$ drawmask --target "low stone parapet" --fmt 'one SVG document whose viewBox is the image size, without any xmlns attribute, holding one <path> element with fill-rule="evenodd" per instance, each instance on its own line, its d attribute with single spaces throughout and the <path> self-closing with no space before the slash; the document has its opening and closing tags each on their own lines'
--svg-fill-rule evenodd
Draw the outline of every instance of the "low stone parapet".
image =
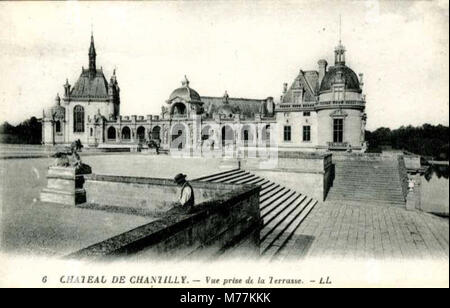
<svg viewBox="0 0 450 308">
<path fill-rule="evenodd" d="M 265 159 L 259 158 L 249 158 L 241 160 L 241 168 L 250 171 L 254 174 L 263 177 L 287 187 L 312 197 L 317 200 L 324 200 L 332 183 L 333 171 L 332 158 L 332 154 L 315 152 L 306 152 L 280 151 L 282 152 L 272 153 L 269 158 Z"/>
<path fill-rule="evenodd" d="M 176 200 L 178 196 L 176 187 L 172 180 L 162 179 L 93 175 L 88 177 L 86 182 L 87 198 L 88 202 L 99 202 L 116 207 L 146 208 L 159 214 L 159 219 L 71 254 L 69 258 L 98 258 L 102 259 L 108 256 L 133 256 L 140 259 L 163 253 L 165 257 L 174 256 L 179 257 L 201 255 L 218 255 L 230 248 L 242 245 L 246 252 L 252 252 L 259 255 L 259 232 L 261 225 L 259 206 L 259 195 L 260 187 L 252 185 L 238 185 L 190 181 L 197 201 L 193 211 L 188 213 L 181 209 L 165 206 Z"/>
</svg>

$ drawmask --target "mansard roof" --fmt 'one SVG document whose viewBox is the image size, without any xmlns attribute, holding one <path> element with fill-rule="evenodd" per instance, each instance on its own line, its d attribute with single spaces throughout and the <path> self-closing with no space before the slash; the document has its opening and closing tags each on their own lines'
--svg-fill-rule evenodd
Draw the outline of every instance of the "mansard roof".
<svg viewBox="0 0 450 308">
<path fill-rule="evenodd" d="M 297 90 L 304 89 L 303 101 L 308 102 L 316 102 L 316 95 L 318 94 L 319 86 L 318 82 L 319 78 L 319 73 L 316 71 L 302 71 L 301 69 L 299 73 L 292 83 L 288 90 L 283 96 L 281 103 L 291 103 L 293 96 L 293 92 Z"/>
<path fill-rule="evenodd" d="M 82 73 L 72 89 L 70 93 L 70 99 L 91 99 L 93 100 L 98 99 L 104 100 L 109 98 L 108 93 L 108 83 L 104 75 L 102 70 L 97 69 L 93 77 L 88 69 L 82 69 Z"/>
<path fill-rule="evenodd" d="M 248 118 L 252 118 L 257 113 L 259 113 L 261 103 L 266 101 L 266 99 L 257 99 L 237 98 L 227 97 L 228 103 L 226 104 L 230 107 L 233 113 L 238 113 Z M 219 110 L 223 110 L 224 105 L 226 105 L 224 102 L 224 97 L 220 97 L 202 96 L 201 99 L 204 104 L 204 109 L 211 115 L 218 112 Z"/>
</svg>

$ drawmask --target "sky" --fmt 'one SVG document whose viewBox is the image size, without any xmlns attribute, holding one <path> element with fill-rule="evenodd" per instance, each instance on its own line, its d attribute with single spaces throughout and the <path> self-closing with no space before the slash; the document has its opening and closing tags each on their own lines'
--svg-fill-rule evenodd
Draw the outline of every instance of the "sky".
<svg viewBox="0 0 450 308">
<path fill-rule="evenodd" d="M 231 97 L 264 98 L 271 96 L 279 100 L 284 82 L 291 83 L 300 70 L 318 70 L 317 60 L 324 58 L 331 64 L 335 61 L 333 51 L 339 40 L 339 14 L 342 19 L 342 42 L 346 49 L 346 63 L 357 73 L 364 73 L 364 92 L 367 97 L 368 130 L 372 130 L 382 126 L 396 128 L 402 125 L 449 124 L 449 9 L 447 0 L 429 1 L 236 1 L 104 2 L 40 2 L 34 3 L 0 2 L 0 123 L 4 121 L 16 124 L 32 116 L 41 117 L 43 109 L 51 106 L 57 93 L 63 94 L 66 77 L 73 86 L 81 72 L 81 66 L 87 67 L 91 28 L 94 33 L 98 67 L 102 67 L 108 81 L 115 67 L 121 92 L 121 115 L 158 114 L 173 90 L 181 85 L 181 80 L 187 75 L 191 87 L 204 96 L 222 96 L 226 89 Z"/>
</svg>

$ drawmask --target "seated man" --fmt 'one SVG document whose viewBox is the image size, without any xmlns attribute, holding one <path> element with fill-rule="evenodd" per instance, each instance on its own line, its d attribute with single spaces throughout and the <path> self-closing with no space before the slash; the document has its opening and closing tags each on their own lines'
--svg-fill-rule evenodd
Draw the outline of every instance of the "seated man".
<svg viewBox="0 0 450 308">
<path fill-rule="evenodd" d="M 179 203 L 182 208 L 190 210 L 194 207 L 194 194 L 193 189 L 190 184 L 186 181 L 186 175 L 180 173 L 175 176 L 174 180 L 175 182 L 181 189 L 179 200 Z"/>
</svg>

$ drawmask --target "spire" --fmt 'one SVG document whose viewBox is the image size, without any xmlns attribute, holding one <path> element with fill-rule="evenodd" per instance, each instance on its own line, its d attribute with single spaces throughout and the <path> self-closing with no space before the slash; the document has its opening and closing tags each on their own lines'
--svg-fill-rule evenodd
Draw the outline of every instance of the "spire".
<svg viewBox="0 0 450 308">
<path fill-rule="evenodd" d="M 341 44 L 341 39 L 342 31 L 341 33 L 342 29 L 342 24 L 341 15 L 339 15 L 339 44 Z"/>
<path fill-rule="evenodd" d="M 93 32 L 91 32 L 91 39 L 89 51 L 89 70 L 91 74 L 91 75 L 95 76 L 96 68 L 96 54 L 94 42 Z"/>
<path fill-rule="evenodd" d="M 345 48 L 342 44 L 341 36 L 342 32 L 342 24 L 341 15 L 339 15 L 339 42 L 335 49 L 335 65 L 345 65 Z"/>
</svg>

